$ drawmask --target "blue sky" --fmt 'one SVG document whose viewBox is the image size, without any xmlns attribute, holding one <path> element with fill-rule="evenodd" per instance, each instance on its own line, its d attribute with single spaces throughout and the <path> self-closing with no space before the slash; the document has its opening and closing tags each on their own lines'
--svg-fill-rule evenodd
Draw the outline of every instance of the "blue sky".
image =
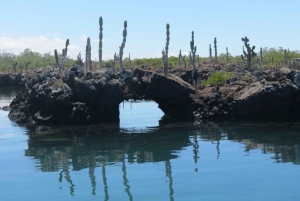
<svg viewBox="0 0 300 201">
<path fill-rule="evenodd" d="M 250 44 L 256 46 L 258 51 L 260 47 L 290 48 L 290 50 L 300 50 L 300 1 L 294 0 L 279 1 L 263 0 L 242 1 L 232 0 L 223 1 L 213 0 L 206 1 L 194 0 L 176 1 L 166 0 L 162 1 L 156 0 L 149 1 L 145 0 L 97 0 L 59 0 L 44 1 L 36 0 L 1 0 L 0 23 L 0 50 L 17 53 L 27 48 L 43 53 L 49 52 L 53 53 L 54 49 L 61 50 L 64 46 L 65 40 L 69 37 L 70 43 L 68 55 L 74 58 L 80 51 L 84 56 L 86 40 L 86 36 L 91 38 L 92 52 L 92 58 L 98 58 L 99 24 L 99 17 L 102 16 L 104 21 L 103 30 L 104 39 L 103 48 L 104 59 L 112 58 L 114 53 L 119 51 L 119 47 L 122 41 L 123 23 L 126 19 L 128 23 L 127 32 L 128 32 L 126 45 L 124 51 L 124 56 L 131 54 L 131 58 L 156 57 L 161 57 L 161 51 L 165 45 L 166 35 L 166 23 L 170 23 L 170 36 L 169 55 L 178 55 L 180 48 L 184 53 L 188 53 L 190 49 L 191 31 L 195 31 L 195 44 L 197 48 L 197 54 L 201 56 L 208 56 L 208 50 L 209 44 L 213 44 L 213 38 L 217 37 L 218 53 L 224 53 L 227 46 L 231 55 L 240 55 L 243 44 L 240 38 L 246 36 L 250 39 Z"/>
</svg>

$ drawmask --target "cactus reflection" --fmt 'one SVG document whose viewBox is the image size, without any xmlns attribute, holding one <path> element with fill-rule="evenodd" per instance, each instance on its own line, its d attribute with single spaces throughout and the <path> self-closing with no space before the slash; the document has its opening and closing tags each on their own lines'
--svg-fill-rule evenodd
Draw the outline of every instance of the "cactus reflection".
<svg viewBox="0 0 300 201">
<path fill-rule="evenodd" d="M 244 144 L 246 154 L 252 154 L 248 151 L 255 149 L 261 149 L 263 153 L 273 153 L 272 160 L 278 163 L 292 162 L 295 164 L 300 164 L 300 144 L 298 136 L 294 134 L 298 127 L 289 129 L 290 133 L 281 134 L 291 125 L 282 125 L 275 127 L 271 125 L 255 124 L 238 123 L 228 124 L 219 124 L 208 122 L 193 125 L 183 122 L 176 122 L 172 119 L 162 117 L 156 130 L 152 130 L 151 133 L 132 134 L 122 133 L 118 125 L 110 126 L 93 126 L 86 128 L 66 129 L 62 130 L 52 129 L 56 136 L 63 136 L 65 140 L 53 139 L 53 141 L 49 140 L 51 132 L 44 128 L 40 132 L 38 138 L 34 130 L 29 133 L 30 140 L 25 155 L 34 158 L 40 164 L 37 168 L 42 172 L 59 171 L 59 183 L 64 179 L 69 183 L 70 193 L 72 196 L 76 190 L 76 185 L 71 178 L 75 171 L 79 171 L 83 169 L 88 169 L 88 174 L 91 184 L 91 193 L 95 196 L 97 188 L 96 176 L 98 181 L 102 179 L 103 190 L 105 197 L 105 201 L 109 199 L 109 177 L 107 170 L 112 167 L 120 166 L 120 172 L 122 176 L 124 188 L 129 200 L 133 200 L 134 195 L 131 191 L 130 184 L 130 178 L 126 171 L 131 168 L 127 164 L 158 163 L 165 163 L 165 176 L 168 180 L 169 194 L 170 200 L 174 200 L 173 196 L 174 192 L 173 186 L 174 180 L 172 176 L 172 161 L 178 158 L 182 150 L 192 147 L 191 159 L 195 165 L 195 172 L 198 171 L 197 163 L 201 160 L 200 148 L 203 141 L 209 141 L 214 144 L 216 148 L 215 155 L 217 159 L 222 157 L 222 140 L 228 140 L 238 143 Z M 102 170 L 102 175 L 95 175 L 95 169 L 98 168 Z M 49 132 L 45 135 L 48 140 L 42 138 L 44 132 Z"/>
</svg>

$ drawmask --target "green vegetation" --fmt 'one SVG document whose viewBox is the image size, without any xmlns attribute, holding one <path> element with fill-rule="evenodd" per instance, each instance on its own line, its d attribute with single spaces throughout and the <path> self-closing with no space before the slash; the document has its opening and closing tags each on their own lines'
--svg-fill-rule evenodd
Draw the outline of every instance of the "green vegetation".
<svg viewBox="0 0 300 201">
<path fill-rule="evenodd" d="M 55 66 L 55 59 L 54 55 L 49 52 L 50 53 L 41 54 L 37 52 L 34 52 L 29 49 L 26 49 L 18 55 L 12 54 L 14 53 L 2 52 L 0 54 L 0 71 L 5 72 L 14 72 L 13 65 L 14 64 L 16 64 L 16 69 L 15 67 L 16 72 L 20 72 L 28 70 L 32 70 L 36 69 L 40 67 L 53 66 Z M 70 67 L 76 62 L 72 59 L 68 58 L 66 64 L 65 62 L 65 67 L 69 68 Z M 26 68 L 27 65 L 27 70 Z"/>
<path fill-rule="evenodd" d="M 246 75 L 248 74 L 244 75 L 241 79 L 245 81 L 248 81 L 254 78 L 250 75 Z"/>
<path fill-rule="evenodd" d="M 203 84 L 205 86 L 207 86 L 211 84 L 218 85 L 222 85 L 226 83 L 226 81 L 234 76 L 234 74 L 229 72 L 216 72 L 212 74 Z"/>
<path fill-rule="evenodd" d="M 41 54 L 37 52 L 34 52 L 29 49 L 26 49 L 18 55 L 12 53 L 6 52 L 0 52 L 0 72 L 13 72 L 13 66 L 15 66 L 16 72 L 26 71 L 26 65 L 28 70 L 33 70 L 37 68 L 49 66 L 56 66 L 55 58 L 53 53 L 49 53 Z M 263 61 L 262 66 L 265 67 L 275 66 L 277 62 L 284 62 L 285 49 L 281 47 L 277 48 L 268 48 L 266 47 L 262 49 Z M 161 57 L 157 58 L 149 58 L 129 59 L 129 57 L 123 58 L 123 65 L 126 69 L 132 66 L 138 66 L 163 67 L 163 62 Z M 233 56 L 228 52 L 228 58 L 229 62 L 241 64 L 243 62 L 240 55 Z M 287 60 L 289 61 L 294 58 L 300 58 L 300 51 L 296 50 L 297 51 L 288 51 L 287 56 Z M 171 67 L 178 66 L 178 57 L 170 56 L 168 59 L 168 66 Z M 69 68 L 75 64 L 75 60 L 68 57 L 68 58 L 65 64 L 65 68 Z M 226 53 L 222 53 L 218 55 L 218 62 L 226 62 Z M 103 67 L 112 67 L 113 61 L 112 59 L 110 60 L 103 60 Z M 200 63 L 210 61 L 209 57 L 200 57 Z M 99 65 L 99 61 L 92 61 L 93 69 L 97 69 Z M 192 68 L 189 65 L 189 59 L 187 55 L 185 59 L 187 64 L 187 68 Z M 253 66 L 259 66 L 255 58 L 252 62 L 253 62 Z M 120 63 L 116 62 L 114 67 L 119 68 L 119 64 Z M 182 64 L 182 68 L 184 68 L 184 64 Z"/>
</svg>

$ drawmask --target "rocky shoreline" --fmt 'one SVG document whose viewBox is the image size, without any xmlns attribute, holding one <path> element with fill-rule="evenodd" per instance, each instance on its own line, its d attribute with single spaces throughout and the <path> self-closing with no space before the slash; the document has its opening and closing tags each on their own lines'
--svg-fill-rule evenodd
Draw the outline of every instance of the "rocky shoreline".
<svg viewBox="0 0 300 201">
<path fill-rule="evenodd" d="M 162 68 L 133 68 L 122 75 L 108 69 L 95 72 L 84 73 L 80 68 L 74 67 L 60 74 L 56 71 L 43 69 L 35 72 L 30 80 L 26 77 L 26 88 L 20 92 L 10 105 L 9 118 L 19 123 L 44 124 L 87 124 L 108 121 L 119 122 L 119 105 L 122 101 L 132 99 L 138 100 L 142 99 L 153 100 L 158 103 L 160 109 L 166 114 L 175 118 L 195 120 L 212 119 L 241 119 L 264 120 L 279 120 L 300 119 L 300 70 L 286 68 L 259 70 L 246 70 L 233 64 L 213 66 L 207 65 L 199 66 L 196 72 L 190 69 L 178 68 L 170 68 L 168 76 L 163 75 Z M 227 80 L 226 84 L 205 86 L 201 83 L 216 71 L 222 71 L 231 72 L 234 76 Z M 25 75 L 22 80 L 25 81 Z"/>
<path fill-rule="evenodd" d="M 20 86 L 24 86 L 26 82 L 28 82 L 31 78 L 33 75 L 29 73 L 5 73 L 0 73 L 0 87 L 5 87 Z"/>
</svg>

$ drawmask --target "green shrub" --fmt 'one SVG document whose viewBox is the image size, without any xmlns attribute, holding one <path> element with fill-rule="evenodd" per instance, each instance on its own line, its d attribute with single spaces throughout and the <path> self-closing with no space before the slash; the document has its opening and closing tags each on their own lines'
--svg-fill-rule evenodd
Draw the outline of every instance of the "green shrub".
<svg viewBox="0 0 300 201">
<path fill-rule="evenodd" d="M 218 85 L 222 85 L 226 83 L 226 81 L 234 76 L 234 74 L 229 72 L 217 72 L 213 73 L 204 83 L 203 82 L 204 86 L 207 86 L 211 84 Z"/>
<path fill-rule="evenodd" d="M 244 75 L 244 77 L 243 75 L 241 79 L 245 81 L 248 81 L 254 78 L 250 75 Z"/>
</svg>

